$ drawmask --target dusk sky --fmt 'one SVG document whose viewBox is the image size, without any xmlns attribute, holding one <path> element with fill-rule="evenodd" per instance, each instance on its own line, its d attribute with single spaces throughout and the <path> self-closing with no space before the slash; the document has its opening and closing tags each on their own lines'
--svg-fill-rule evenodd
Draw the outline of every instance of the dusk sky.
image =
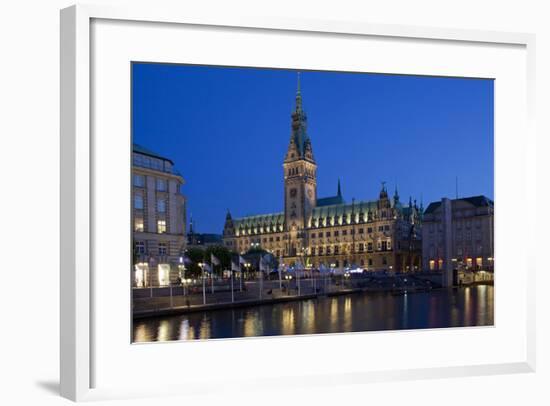
<svg viewBox="0 0 550 406">
<path fill-rule="evenodd" d="M 318 198 L 335 195 L 339 177 L 345 201 L 377 199 L 383 180 L 392 196 L 396 183 L 402 201 L 406 204 L 411 196 L 427 205 L 444 197 L 455 198 L 455 180 L 457 176 L 459 197 L 483 195 L 493 198 L 494 157 L 493 152 L 493 96 L 494 84 L 492 80 L 302 71 L 301 82 L 304 109 L 308 117 L 308 130 L 318 168 Z M 188 199 L 188 218 L 192 215 L 196 232 L 222 233 L 227 208 L 235 217 L 283 211 L 283 162 L 290 136 L 291 113 L 294 107 L 297 77 L 295 70 L 211 67 L 133 63 L 133 141 L 171 159 L 187 183 L 181 189 Z"/>
</svg>

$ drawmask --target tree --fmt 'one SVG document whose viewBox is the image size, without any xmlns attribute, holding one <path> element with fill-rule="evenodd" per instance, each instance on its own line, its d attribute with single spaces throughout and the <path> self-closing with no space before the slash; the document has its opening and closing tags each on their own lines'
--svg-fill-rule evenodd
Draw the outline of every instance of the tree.
<svg viewBox="0 0 550 406">
<path fill-rule="evenodd" d="M 231 269 L 231 261 L 232 253 L 225 247 L 221 245 L 216 245 L 214 246 L 210 246 L 206 248 L 205 253 L 205 260 L 210 263 L 211 255 L 213 255 L 220 261 L 221 265 L 214 266 L 214 272 L 221 275 L 221 271 L 225 269 Z"/>
<path fill-rule="evenodd" d="M 190 276 L 194 277 L 198 277 L 201 275 L 202 271 L 198 264 L 205 261 L 205 251 L 201 248 L 190 248 L 186 251 L 186 255 L 191 261 L 191 263 L 186 265 L 186 269 Z"/>
</svg>

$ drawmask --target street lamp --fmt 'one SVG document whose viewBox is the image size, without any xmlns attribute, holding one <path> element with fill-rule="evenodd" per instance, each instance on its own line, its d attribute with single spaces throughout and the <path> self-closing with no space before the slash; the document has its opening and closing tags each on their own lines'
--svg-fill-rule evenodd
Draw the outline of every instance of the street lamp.
<svg viewBox="0 0 550 406">
<path fill-rule="evenodd" d="M 290 295 L 290 285 L 292 278 L 292 276 L 287 274 L 286 276 L 285 274 L 285 280 L 287 280 L 287 295 L 291 296 Z"/>
<path fill-rule="evenodd" d="M 203 305 L 207 304 L 206 303 L 205 284 L 205 280 L 204 269 L 205 263 L 201 262 L 199 262 L 198 265 L 201 269 L 202 280 L 203 298 Z"/>
</svg>

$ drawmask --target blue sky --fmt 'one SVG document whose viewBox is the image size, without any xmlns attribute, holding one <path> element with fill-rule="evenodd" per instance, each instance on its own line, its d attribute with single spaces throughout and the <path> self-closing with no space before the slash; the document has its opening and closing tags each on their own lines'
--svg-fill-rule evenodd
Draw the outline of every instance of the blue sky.
<svg viewBox="0 0 550 406">
<path fill-rule="evenodd" d="M 392 196 L 396 183 L 402 202 L 408 202 L 409 196 L 424 201 L 424 206 L 445 196 L 454 198 L 457 176 L 459 197 L 483 194 L 493 199 L 493 156 L 493 80 L 331 72 L 301 71 L 301 83 L 304 109 L 308 116 L 308 130 L 318 168 L 318 197 L 334 195 L 340 177 L 344 199 L 371 200 L 377 198 L 383 180 Z M 182 190 L 188 199 L 188 218 L 191 213 L 198 232 L 221 233 L 227 208 L 235 217 L 283 211 L 283 173 L 282 164 L 290 136 L 290 114 L 294 107 L 297 74 L 295 70 L 213 67 L 135 63 L 132 67 L 133 141 L 172 159 L 186 181 Z"/>
</svg>

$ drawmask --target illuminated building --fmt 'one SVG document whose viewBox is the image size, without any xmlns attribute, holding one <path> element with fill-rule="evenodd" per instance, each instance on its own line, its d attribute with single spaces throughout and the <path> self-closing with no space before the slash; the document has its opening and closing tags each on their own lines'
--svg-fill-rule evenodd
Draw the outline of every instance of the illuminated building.
<svg viewBox="0 0 550 406">
<path fill-rule="evenodd" d="M 318 268 L 322 264 L 333 268 L 359 267 L 371 271 L 401 271 L 420 270 L 421 264 L 420 222 L 422 209 L 410 200 L 408 205 L 402 205 L 396 188 L 393 198 L 389 196 L 384 182 L 377 198 L 370 200 L 345 202 L 339 181 L 336 196 L 321 198 L 317 197 L 317 163 L 314 157 L 312 143 L 307 130 L 307 119 L 303 105 L 299 79 L 295 107 L 291 117 L 291 135 L 286 155 L 283 162 L 283 179 L 284 183 L 283 212 L 236 218 L 227 212 L 223 234 L 224 246 L 233 251 L 244 253 L 252 247 L 258 247 L 267 250 L 290 266 L 297 264 Z M 327 144 L 326 148 L 335 147 Z"/>
<path fill-rule="evenodd" d="M 185 181 L 174 169 L 174 165 L 172 161 L 134 143 L 132 161 L 132 216 L 133 238 L 133 286 L 137 287 L 158 286 L 168 286 L 171 282 L 175 282 L 179 279 L 180 258 L 185 248 L 185 207 L 186 201 L 180 190 Z"/>
<path fill-rule="evenodd" d="M 451 200 L 444 197 L 440 202 L 430 203 L 423 214 L 422 240 L 423 248 L 422 247 L 424 269 L 428 271 L 445 271 L 448 276 L 447 285 L 454 284 L 467 279 L 473 281 L 491 279 L 494 268 L 494 204 L 492 200 L 484 196 L 475 196 Z"/>
</svg>

